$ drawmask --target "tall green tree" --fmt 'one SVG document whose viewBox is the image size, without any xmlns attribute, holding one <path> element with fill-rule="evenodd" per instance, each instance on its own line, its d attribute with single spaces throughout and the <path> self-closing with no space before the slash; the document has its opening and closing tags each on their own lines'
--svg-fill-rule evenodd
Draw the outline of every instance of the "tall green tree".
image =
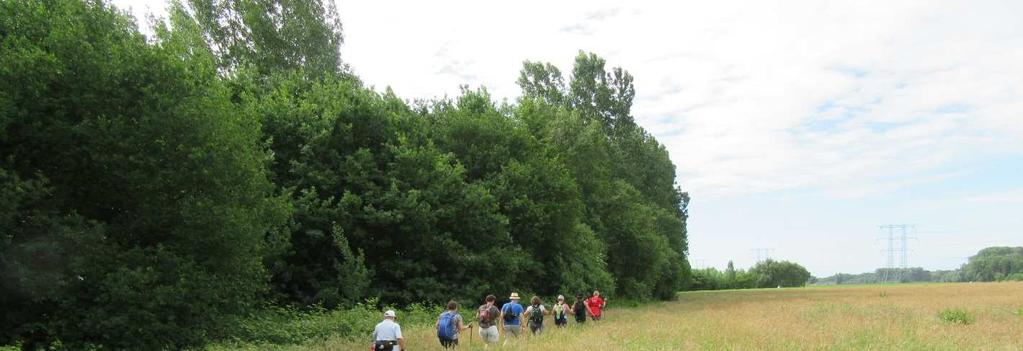
<svg viewBox="0 0 1023 351">
<path fill-rule="evenodd" d="M 4 192 L 0 262 L 0 307 L 4 312 L 0 333 L 1 342 L 20 340 L 31 348 L 59 340 L 67 347 L 79 349 L 95 346 L 117 349 L 175 349 L 203 345 L 211 335 L 222 334 L 235 316 L 248 311 L 265 288 L 267 275 L 262 262 L 289 208 L 274 195 L 265 171 L 268 154 L 262 149 L 259 124 L 233 109 L 209 52 L 189 48 L 187 33 L 180 36 L 165 32 L 154 45 L 147 42 L 130 18 L 99 2 L 27 0 L 0 2 L 0 134 L 0 189 Z"/>
<path fill-rule="evenodd" d="M 968 263 L 961 268 L 963 278 L 968 281 L 996 281 L 1005 280 L 1009 277 L 1015 275 L 1023 274 L 1023 247 L 990 247 L 981 250 L 969 259 Z"/>
<path fill-rule="evenodd" d="M 811 274 L 802 266 L 796 263 L 785 261 L 776 261 L 768 259 L 760 262 L 750 269 L 750 273 L 757 277 L 757 287 L 761 288 L 786 287 L 793 287 L 804 286 L 811 277 Z"/>
<path fill-rule="evenodd" d="M 219 68 L 230 73 L 244 67 L 251 68 L 262 77 L 278 71 L 299 69 L 313 77 L 339 73 L 343 67 L 340 57 L 340 47 L 343 42 L 342 27 L 333 1 L 313 0 L 186 0 L 188 3 L 175 3 L 174 6 L 193 14 L 204 38 L 217 56 Z"/>
<path fill-rule="evenodd" d="M 586 209 L 586 222 L 607 245 L 608 265 L 622 294 L 642 298 L 654 297 L 671 298 L 688 276 L 687 247 L 685 227 L 689 197 L 675 185 L 675 168 L 665 148 L 635 123 L 630 111 L 635 92 L 630 74 L 619 67 L 607 72 L 604 59 L 593 54 L 581 53 L 577 56 L 567 90 L 559 71 L 554 65 L 525 61 L 518 82 L 524 92 L 520 104 L 524 109 L 546 111 L 525 119 L 529 129 L 552 145 L 577 181 Z M 635 257 L 635 250 L 653 250 L 643 257 Z M 567 109 L 568 114 L 554 112 Z"/>
</svg>

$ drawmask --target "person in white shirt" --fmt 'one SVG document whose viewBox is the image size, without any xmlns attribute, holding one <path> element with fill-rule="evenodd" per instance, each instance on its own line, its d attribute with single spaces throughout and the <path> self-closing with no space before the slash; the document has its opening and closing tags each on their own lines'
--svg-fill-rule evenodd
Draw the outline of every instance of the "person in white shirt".
<svg viewBox="0 0 1023 351">
<path fill-rule="evenodd" d="M 396 314 L 394 310 L 389 310 L 384 313 L 384 320 L 376 325 L 373 332 L 373 343 L 371 347 L 376 351 L 405 351 L 405 343 L 402 335 L 400 326 L 396 321 Z"/>
<path fill-rule="evenodd" d="M 542 334 L 544 317 L 548 312 L 538 296 L 533 296 L 530 305 L 526 310 L 524 314 L 527 318 L 530 330 L 534 335 Z"/>
</svg>

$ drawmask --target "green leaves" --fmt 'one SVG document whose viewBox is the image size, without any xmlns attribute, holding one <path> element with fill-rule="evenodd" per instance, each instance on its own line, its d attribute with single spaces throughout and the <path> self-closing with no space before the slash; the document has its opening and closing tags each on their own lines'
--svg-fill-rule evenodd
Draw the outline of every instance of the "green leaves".
<svg viewBox="0 0 1023 351">
<path fill-rule="evenodd" d="M 132 21 L 100 3 L 61 1 L 14 1 L 1 4 L 4 13 L 15 13 L 26 22 L 13 23 L 6 15 L 0 24 L 6 49 L 0 63 L 4 82 L 35 82 L 25 85 L 0 84 L 0 95 L 9 100 L 11 108 L 3 110 L 4 134 L 0 147 L 7 183 L 37 194 L 19 197 L 0 217 L 17 219 L 2 225 L 6 238 L 0 272 L 3 281 L 22 281 L 24 285 L 3 285 L 3 342 L 16 338 L 42 345 L 58 340 L 75 349 L 97 344 L 113 348 L 180 348 L 201 345 L 235 315 L 246 312 L 265 287 L 266 273 L 260 260 L 268 237 L 285 218 L 287 209 L 277 200 L 264 171 L 266 156 L 259 146 L 259 126 L 234 111 L 223 86 L 208 62 L 186 54 L 183 45 L 151 45 L 136 31 Z"/>
<path fill-rule="evenodd" d="M 497 104 L 485 89 L 466 90 L 456 99 L 409 105 L 391 92 L 373 92 L 344 70 L 340 58 L 341 28 L 330 0 L 195 0 L 172 3 L 170 25 L 157 28 L 155 38 L 144 38 L 131 19 L 99 2 L 18 0 L 0 2 L 0 282 L 0 343 L 21 342 L 28 348 L 64 345 L 73 349 L 189 349 L 237 331 L 231 324 L 268 298 L 280 305 L 352 306 L 367 300 L 401 304 L 478 299 L 487 294 L 513 291 L 568 295 L 593 289 L 636 299 L 672 298 L 688 275 L 686 229 L 688 196 L 676 188 L 674 168 L 663 146 L 632 122 L 633 77 L 620 68 L 605 70 L 603 58 L 581 52 L 567 86 L 556 66 L 527 62 L 519 81 L 526 95 L 517 105 Z"/>
</svg>

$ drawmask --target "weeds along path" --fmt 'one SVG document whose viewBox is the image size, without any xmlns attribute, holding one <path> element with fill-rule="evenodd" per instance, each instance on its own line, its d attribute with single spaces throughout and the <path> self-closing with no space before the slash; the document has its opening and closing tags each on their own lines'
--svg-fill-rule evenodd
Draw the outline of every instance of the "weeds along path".
<svg viewBox="0 0 1023 351">
<path fill-rule="evenodd" d="M 979 349 L 990 350 L 1023 350 L 1023 283 L 943 284 L 799 288 L 732 291 L 688 292 L 680 294 L 678 301 L 651 304 L 640 307 L 611 309 L 603 322 L 578 325 L 572 322 L 563 330 L 548 328 L 542 336 L 521 338 L 503 347 L 490 346 L 492 350 L 782 350 L 947 350 Z M 317 344 L 280 348 L 286 350 L 369 350 L 368 336 L 367 341 L 329 340 Z M 409 350 L 440 350 L 433 329 L 413 329 L 405 332 Z M 948 309 L 965 312 L 972 320 L 968 325 L 945 320 L 938 316 Z M 462 350 L 483 350 L 479 337 L 462 333 Z M 554 326 L 549 317 L 545 325 Z"/>
</svg>

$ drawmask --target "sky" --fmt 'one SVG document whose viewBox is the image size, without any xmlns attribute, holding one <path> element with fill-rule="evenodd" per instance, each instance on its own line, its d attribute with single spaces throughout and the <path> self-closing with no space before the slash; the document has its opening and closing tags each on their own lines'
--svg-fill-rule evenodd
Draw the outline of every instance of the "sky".
<svg viewBox="0 0 1023 351">
<path fill-rule="evenodd" d="M 771 258 L 801 263 L 817 276 L 871 271 L 886 265 L 887 233 L 880 225 L 909 224 L 908 266 L 954 270 L 980 249 L 990 246 L 1023 246 L 1023 2 L 1019 1 L 534 1 L 336 1 L 343 26 L 342 58 L 365 82 L 379 90 L 389 87 L 406 99 L 455 97 L 461 85 L 487 88 L 495 98 L 514 102 L 520 93 L 515 81 L 524 60 L 551 62 L 567 73 L 579 50 L 596 53 L 635 76 L 636 95 L 632 112 L 639 124 L 666 146 L 677 168 L 679 185 L 690 193 L 689 250 L 693 266 L 724 268 L 730 259 L 741 269 L 755 264 L 758 249 L 766 249 Z M 162 0 L 117 0 L 112 2 L 137 12 L 162 12 Z"/>
</svg>

